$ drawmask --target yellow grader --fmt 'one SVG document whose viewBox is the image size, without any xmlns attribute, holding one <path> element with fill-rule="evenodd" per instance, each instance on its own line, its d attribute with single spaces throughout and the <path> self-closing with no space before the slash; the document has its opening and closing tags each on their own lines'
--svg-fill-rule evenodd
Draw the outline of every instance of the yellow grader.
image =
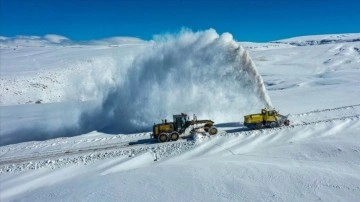
<svg viewBox="0 0 360 202">
<path fill-rule="evenodd" d="M 264 108 L 265 109 L 262 109 L 260 114 L 252 114 L 244 116 L 244 126 L 248 127 L 250 129 L 259 129 L 267 127 L 270 128 L 278 127 L 283 126 L 289 126 L 290 122 L 288 119 L 288 116 L 280 115 L 277 110 Z"/>
<path fill-rule="evenodd" d="M 159 142 L 176 141 L 179 139 L 180 135 L 184 134 L 186 130 L 190 127 L 192 127 L 192 131 L 198 132 L 199 131 L 207 133 L 211 135 L 216 135 L 218 132 L 217 127 L 213 126 L 214 122 L 210 120 L 197 120 L 195 114 L 193 120 L 189 120 L 189 118 L 186 113 L 182 113 L 178 115 L 173 115 L 173 122 L 167 122 L 167 120 L 166 120 L 159 124 L 154 124 L 153 129 L 153 133 L 151 134 L 151 138 L 158 140 Z"/>
</svg>

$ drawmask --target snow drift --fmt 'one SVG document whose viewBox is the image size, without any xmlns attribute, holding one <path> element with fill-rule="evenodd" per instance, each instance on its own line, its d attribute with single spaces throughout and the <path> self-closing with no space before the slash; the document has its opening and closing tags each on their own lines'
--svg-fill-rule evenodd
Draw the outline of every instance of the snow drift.
<svg viewBox="0 0 360 202">
<path fill-rule="evenodd" d="M 176 35 L 168 35 L 156 37 L 153 44 L 135 57 L 130 67 L 118 66 L 112 73 L 115 82 L 109 86 L 104 86 L 104 96 L 102 102 L 92 110 L 84 111 L 79 120 L 81 130 L 88 131 L 97 130 L 109 133 L 126 133 L 147 130 L 153 123 L 165 118 L 170 120 L 172 114 L 186 112 L 191 114 L 195 113 L 200 118 L 209 118 L 219 122 L 239 120 L 239 115 L 259 110 L 263 106 L 272 106 L 261 77 L 257 72 L 254 64 L 248 54 L 233 38 L 228 32 L 219 36 L 214 29 L 195 33 L 185 30 Z M 121 74 L 118 69 L 122 69 Z"/>
</svg>

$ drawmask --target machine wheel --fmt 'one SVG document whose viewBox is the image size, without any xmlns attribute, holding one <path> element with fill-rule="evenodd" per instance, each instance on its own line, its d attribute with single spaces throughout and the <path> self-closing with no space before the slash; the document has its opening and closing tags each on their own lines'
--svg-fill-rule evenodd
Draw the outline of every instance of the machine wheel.
<svg viewBox="0 0 360 202">
<path fill-rule="evenodd" d="M 285 126 L 289 126 L 290 125 L 290 121 L 289 120 L 285 120 L 284 123 Z"/>
<path fill-rule="evenodd" d="M 269 125 L 270 128 L 273 128 L 278 126 L 279 125 L 275 122 L 271 122 Z"/>
<path fill-rule="evenodd" d="M 208 129 L 208 133 L 211 135 L 216 135 L 218 133 L 218 129 L 215 127 L 213 126 Z"/>
<path fill-rule="evenodd" d="M 205 124 L 204 129 L 205 133 L 206 131 L 207 133 L 212 126 L 208 124 Z"/>
<path fill-rule="evenodd" d="M 179 138 L 179 133 L 175 131 L 171 133 L 170 137 L 171 141 L 177 141 Z"/>
<path fill-rule="evenodd" d="M 256 129 L 261 129 L 262 128 L 262 124 L 260 123 L 256 123 L 254 127 Z"/>
<path fill-rule="evenodd" d="M 161 142 L 167 142 L 168 140 L 168 135 L 165 133 L 161 133 L 158 137 L 158 141 Z"/>
</svg>

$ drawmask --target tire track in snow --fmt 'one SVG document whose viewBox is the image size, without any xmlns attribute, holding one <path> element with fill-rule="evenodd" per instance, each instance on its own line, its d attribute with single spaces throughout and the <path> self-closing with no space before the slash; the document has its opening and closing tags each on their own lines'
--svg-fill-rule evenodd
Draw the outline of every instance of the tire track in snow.
<svg viewBox="0 0 360 202">
<path fill-rule="evenodd" d="M 317 110 L 304 113 L 294 114 L 289 116 L 290 121 L 291 125 L 296 125 L 310 123 L 321 121 L 329 119 L 335 119 L 341 117 L 347 117 L 356 116 L 360 114 L 360 104 L 356 104 L 358 105 L 352 105 L 334 108 L 329 109 Z"/>
<path fill-rule="evenodd" d="M 47 152 L 46 152 L 39 154 L 33 154 L 21 155 L 13 157 L 9 157 L 1 158 L 0 163 L 0 165 L 7 164 L 20 163 L 26 161 L 30 161 L 39 160 L 45 158 L 51 158 L 64 155 L 67 156 L 75 154 L 81 154 L 81 153 L 94 151 L 101 150 L 120 149 L 125 147 L 128 145 L 126 144 L 120 144 L 122 145 L 116 144 L 108 144 L 110 145 L 98 146 L 93 146 L 80 148 L 65 150 L 54 150 Z"/>
<path fill-rule="evenodd" d="M 71 164 L 87 164 L 99 160 L 122 157 L 127 158 L 135 157 L 141 154 L 148 152 L 153 154 L 154 161 L 160 160 L 162 158 L 179 154 L 194 147 L 196 143 L 193 141 L 189 141 L 183 140 L 181 141 L 171 142 L 159 144 L 145 145 L 137 145 L 121 147 L 108 148 L 104 149 L 86 150 L 78 152 L 65 154 L 64 153 L 58 154 L 54 154 L 54 157 L 42 157 L 38 159 L 36 158 L 30 159 L 32 158 L 17 159 L 12 162 L 9 161 L 7 164 L 0 164 L 0 173 L 11 172 L 20 172 L 18 171 L 33 169 L 33 170 L 45 167 L 55 168 L 59 168 Z"/>
<path fill-rule="evenodd" d="M 353 110 L 360 109 L 360 104 L 355 104 L 357 105 L 351 105 L 334 108 L 331 108 L 319 110 L 315 110 L 303 113 L 301 113 L 290 115 L 290 117 L 296 117 L 301 116 L 314 114 L 318 113 L 327 112 L 343 110 Z"/>
</svg>

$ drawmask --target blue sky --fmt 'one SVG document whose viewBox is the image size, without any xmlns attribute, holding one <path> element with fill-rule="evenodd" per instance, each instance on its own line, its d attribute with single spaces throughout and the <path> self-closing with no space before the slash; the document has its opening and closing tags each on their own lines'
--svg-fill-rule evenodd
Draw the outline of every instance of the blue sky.
<svg viewBox="0 0 360 202">
<path fill-rule="evenodd" d="M 177 32 L 184 27 L 197 31 L 212 28 L 216 29 L 218 33 L 231 32 L 237 41 L 246 41 L 263 42 L 296 36 L 320 34 L 341 33 L 351 33 L 360 32 L 360 0 L 354 0 L 228 0 L 209 0 L 205 1 L 187 0 L 77 0 L 70 1 L 66 0 L 0 0 L 0 35 L 4 36 L 27 35 L 35 35 L 42 36 L 46 34 L 57 34 L 65 36 L 73 40 L 81 40 L 98 39 L 116 36 L 130 36 L 142 38 L 147 40 L 158 34 Z"/>
</svg>

